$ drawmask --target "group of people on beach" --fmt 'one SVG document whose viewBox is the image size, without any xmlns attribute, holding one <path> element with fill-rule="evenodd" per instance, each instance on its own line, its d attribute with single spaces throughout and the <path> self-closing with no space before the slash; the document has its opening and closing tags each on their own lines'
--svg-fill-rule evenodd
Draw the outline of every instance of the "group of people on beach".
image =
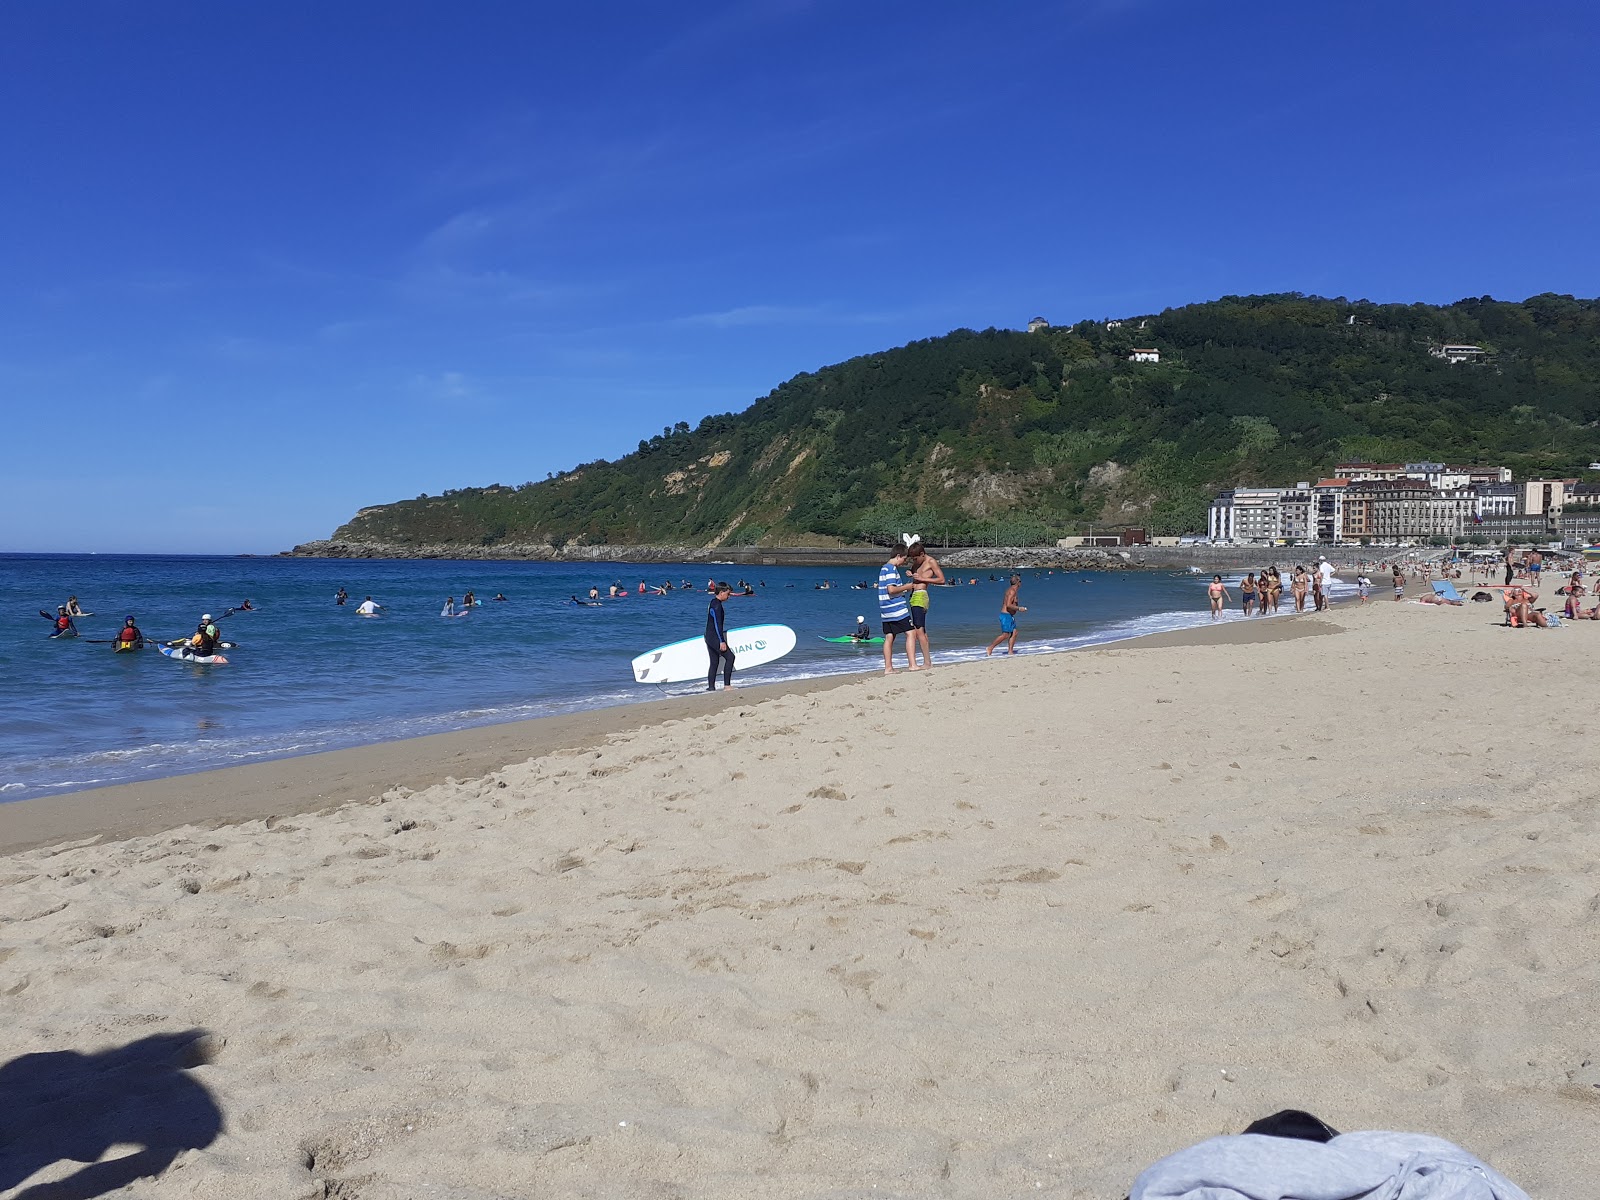
<svg viewBox="0 0 1600 1200">
<path fill-rule="evenodd" d="M 885 674 L 895 674 L 894 651 L 896 637 L 903 637 L 908 671 L 930 670 L 932 664 L 928 625 L 931 587 L 948 586 L 941 564 L 928 552 L 919 534 L 902 534 L 900 543 L 880 569 L 877 580 Z M 1022 576 L 1012 573 L 1001 604 L 1000 621 L 1001 633 L 986 648 L 986 657 L 1004 642 L 1009 654 L 1016 654 L 1017 616 L 1027 610 L 1017 600 Z M 862 641 L 865 621 L 859 617 L 857 631 L 853 636 Z"/>
<path fill-rule="evenodd" d="M 1290 590 L 1296 612 L 1306 612 L 1308 600 L 1315 611 L 1322 611 L 1328 606 L 1335 569 L 1324 557 L 1319 557 L 1316 567 L 1309 571 L 1304 565 L 1296 565 L 1290 577 Z M 1241 608 L 1244 616 L 1273 614 L 1278 611 L 1284 585 L 1280 572 L 1274 564 L 1257 572 L 1249 572 L 1239 584 Z M 1221 575 L 1215 575 L 1208 587 L 1208 596 L 1213 620 L 1221 619 L 1226 602 L 1232 597 Z"/>
</svg>

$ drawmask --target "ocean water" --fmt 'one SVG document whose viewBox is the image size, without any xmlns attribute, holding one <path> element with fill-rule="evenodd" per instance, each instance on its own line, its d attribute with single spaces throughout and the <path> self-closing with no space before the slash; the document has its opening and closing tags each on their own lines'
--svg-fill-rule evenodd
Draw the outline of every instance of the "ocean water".
<svg viewBox="0 0 1600 1200">
<path fill-rule="evenodd" d="M 876 624 L 876 593 L 847 587 L 876 577 L 872 569 L 435 561 L 388 561 L 180 556 L 0 555 L 0 800 L 10 800 L 562 712 L 637 702 L 698 689 L 697 683 L 661 688 L 633 683 L 630 659 L 656 646 L 702 633 L 708 576 L 755 583 L 758 595 L 729 601 L 729 626 L 775 622 L 794 627 L 800 644 L 785 660 L 739 675 L 751 683 L 881 669 L 881 648 L 833 645 L 819 639 L 850 632 L 859 613 Z M 1147 633 L 1209 623 L 1203 577 L 1157 573 L 1051 573 L 1023 570 L 1019 653 L 1059 652 Z M 936 662 L 976 658 L 995 635 L 1004 575 L 987 569 L 962 573 L 978 584 L 934 590 L 929 625 Z M 204 611 L 217 615 L 248 597 L 259 610 L 223 621 L 224 637 L 238 643 L 226 666 L 183 665 L 153 650 L 121 655 L 88 639 L 111 637 L 130 613 L 148 636 L 170 639 L 190 634 Z M 691 584 L 691 590 L 576 608 L 568 596 L 619 581 L 635 589 L 641 580 Z M 38 609 L 53 611 L 71 593 L 95 616 L 79 620 L 80 639 L 52 640 Z M 485 602 L 468 619 L 440 620 L 443 600 L 471 589 Z M 369 594 L 386 608 L 380 620 L 355 617 L 354 606 Z M 352 598 L 343 608 L 332 602 L 342 585 Z"/>
</svg>

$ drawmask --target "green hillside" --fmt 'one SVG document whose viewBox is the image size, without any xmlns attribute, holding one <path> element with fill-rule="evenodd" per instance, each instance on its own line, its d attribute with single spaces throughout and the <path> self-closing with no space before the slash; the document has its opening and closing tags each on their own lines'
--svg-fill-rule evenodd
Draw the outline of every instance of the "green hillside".
<svg viewBox="0 0 1600 1200">
<path fill-rule="evenodd" d="M 1289 295 L 1226 298 L 1108 324 L 1095 321 L 1033 333 L 961 330 L 794 377 L 744 411 L 665 429 L 616 462 L 594 461 L 543 482 L 460 490 L 366 509 L 334 534 L 334 541 L 397 544 L 795 544 L 882 538 L 907 528 L 953 543 L 1028 544 L 1097 525 L 1140 524 L 1160 534 L 1202 529 L 1209 497 L 1222 485 L 1312 480 L 1341 458 L 1504 463 L 1521 475 L 1581 473 L 1600 450 L 1600 301 L 1545 294 L 1520 303 L 1468 299 L 1449 306 L 1374 304 Z M 1428 352 L 1442 343 L 1472 343 L 1490 352 L 1484 362 L 1452 365 Z M 1160 364 L 1127 362 L 1134 346 L 1160 350 Z"/>
</svg>

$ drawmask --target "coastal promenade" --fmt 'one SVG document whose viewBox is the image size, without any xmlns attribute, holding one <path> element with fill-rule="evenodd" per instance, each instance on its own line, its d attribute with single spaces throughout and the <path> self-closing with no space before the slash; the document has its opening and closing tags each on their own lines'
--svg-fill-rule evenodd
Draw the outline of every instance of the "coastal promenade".
<svg viewBox="0 0 1600 1200">
<path fill-rule="evenodd" d="M 8 1000 L 0 1062 L 43 1051 L 104 1052 L 165 1032 L 208 1031 L 184 1078 L 204 1089 L 218 1117 L 137 1194 L 152 1197 L 610 1195 L 730 1198 L 836 1195 L 1118 1197 L 1152 1159 L 1285 1106 L 1309 1109 L 1341 1129 L 1392 1128 L 1432 1132 L 1472 1149 L 1535 1196 L 1586 1195 L 1599 1081 L 1591 1013 L 1600 977 L 1594 739 L 1536 683 L 1522 704 L 1482 690 L 1497 664 L 1584 696 L 1600 685 L 1591 627 L 1506 631 L 1491 607 L 1381 603 L 1274 621 L 1238 622 L 1069 654 L 994 660 L 765 695 L 720 692 L 597 734 L 574 725 L 538 744 L 471 745 L 484 731 L 285 761 L 242 809 L 225 772 L 142 786 L 153 807 L 137 836 L 41 844 L 0 861 L 0 988 Z M 370 783 L 384 752 L 395 754 L 387 787 Z M 53 1162 L 33 1182 L 71 1176 L 75 1164 Z"/>
</svg>

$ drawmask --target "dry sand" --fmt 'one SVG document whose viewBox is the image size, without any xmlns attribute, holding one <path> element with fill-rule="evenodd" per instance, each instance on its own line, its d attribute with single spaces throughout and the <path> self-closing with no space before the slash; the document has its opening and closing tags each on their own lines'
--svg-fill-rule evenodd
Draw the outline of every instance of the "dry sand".
<svg viewBox="0 0 1600 1200">
<path fill-rule="evenodd" d="M 23 852 L 0 861 L 0 1062 L 37 1051 L 101 1051 L 165 1031 L 210 1030 L 206 1064 L 188 1073 L 215 1097 L 226 1131 L 126 1194 L 153 1197 L 842 1197 L 1031 1195 L 1115 1200 L 1153 1158 L 1284 1106 L 1307 1107 L 1338 1127 L 1426 1130 L 1467 1146 L 1539 1197 L 1591 1195 L 1600 1085 L 1597 760 L 1584 701 L 1600 683 L 1592 627 L 1507 632 L 1487 605 L 1447 609 L 1383 602 L 1315 617 L 1202 636 L 1218 644 L 1133 647 L 997 661 L 766 699 L 718 698 L 701 713 L 456 782 L 313 814 Z M 30 1182 L 70 1175 L 58 1162 Z"/>
</svg>

